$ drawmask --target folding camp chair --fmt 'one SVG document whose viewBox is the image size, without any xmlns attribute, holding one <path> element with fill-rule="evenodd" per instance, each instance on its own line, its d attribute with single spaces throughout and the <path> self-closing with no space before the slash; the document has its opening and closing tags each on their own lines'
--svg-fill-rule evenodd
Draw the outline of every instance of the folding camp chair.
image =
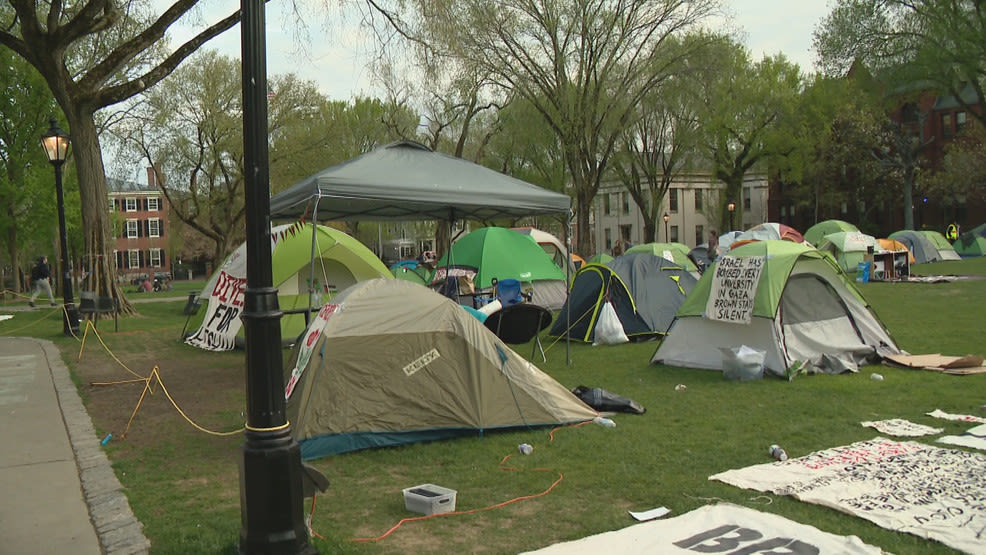
<svg viewBox="0 0 986 555">
<path fill-rule="evenodd" d="M 539 348 L 543 358 L 546 362 L 545 353 L 538 334 L 550 325 L 552 318 L 552 313 L 544 307 L 529 303 L 518 303 L 503 308 L 493 313 L 484 321 L 484 325 L 507 344 L 524 344 L 534 339 L 531 359 Z"/>
</svg>

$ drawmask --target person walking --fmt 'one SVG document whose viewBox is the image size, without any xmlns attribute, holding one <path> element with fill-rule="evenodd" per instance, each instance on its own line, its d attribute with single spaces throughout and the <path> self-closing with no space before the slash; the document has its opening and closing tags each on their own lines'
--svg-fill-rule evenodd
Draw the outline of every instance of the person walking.
<svg viewBox="0 0 986 555">
<path fill-rule="evenodd" d="M 49 298 L 51 306 L 56 306 L 51 287 L 51 268 L 48 262 L 48 257 L 43 255 L 39 259 L 32 271 L 31 277 L 34 287 L 34 291 L 29 300 L 29 306 L 34 307 L 34 300 L 44 291 Z"/>
</svg>

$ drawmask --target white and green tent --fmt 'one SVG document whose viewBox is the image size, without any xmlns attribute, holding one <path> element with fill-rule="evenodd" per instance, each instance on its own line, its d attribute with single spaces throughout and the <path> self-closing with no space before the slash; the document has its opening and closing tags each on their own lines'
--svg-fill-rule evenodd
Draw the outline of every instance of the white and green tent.
<svg viewBox="0 0 986 555">
<path fill-rule="evenodd" d="M 305 339 L 297 344 L 285 369 L 287 415 L 304 460 L 361 449 L 480 434 L 492 430 L 556 425 L 590 420 L 599 415 L 565 387 L 512 350 L 459 304 L 429 289 L 403 280 L 366 280 L 347 289 L 326 305 L 305 332 Z"/>
<path fill-rule="evenodd" d="M 283 341 L 291 344 L 306 327 L 305 311 L 312 307 L 316 313 L 322 304 L 347 287 L 360 281 L 377 278 L 392 278 L 392 274 L 376 255 L 356 239 L 339 230 L 320 225 L 314 228 L 309 222 L 275 226 L 271 231 L 272 267 L 273 286 L 277 288 L 279 308 L 286 313 L 280 320 Z M 242 243 L 211 276 L 199 296 L 209 304 L 200 328 L 186 339 L 186 343 L 208 350 L 232 350 L 241 339 L 241 320 L 246 280 L 246 244 Z"/>
<path fill-rule="evenodd" d="M 784 376 L 796 362 L 805 363 L 809 372 L 839 372 L 899 351 L 894 341 L 854 285 L 829 256 L 807 245 L 784 241 L 769 240 L 746 244 L 731 251 L 704 274 L 681 307 L 667 337 L 652 358 L 652 362 L 676 366 L 722 370 L 724 355 L 720 348 L 750 347 L 765 352 L 765 373 Z"/>
<path fill-rule="evenodd" d="M 868 249 L 872 248 L 875 253 L 884 252 L 883 248 L 874 237 L 858 231 L 841 231 L 825 235 L 817 245 L 818 250 L 830 253 L 842 269 L 847 272 L 853 273 L 857 271 L 859 263 L 863 262 Z"/>
</svg>

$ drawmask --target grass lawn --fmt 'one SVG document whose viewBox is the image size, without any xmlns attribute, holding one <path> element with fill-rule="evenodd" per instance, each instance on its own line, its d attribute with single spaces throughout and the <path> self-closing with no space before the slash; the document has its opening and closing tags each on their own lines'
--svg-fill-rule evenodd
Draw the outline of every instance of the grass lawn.
<svg viewBox="0 0 986 555">
<path fill-rule="evenodd" d="M 946 429 L 946 434 L 962 433 L 970 425 L 929 418 L 930 410 L 982 415 L 986 375 L 960 377 L 922 371 L 870 366 L 853 375 L 800 377 L 791 382 L 775 379 L 741 383 L 724 380 L 720 373 L 648 364 L 657 342 L 597 347 L 559 342 L 544 336 L 549 361 L 537 365 L 567 387 L 600 387 L 636 400 L 647 408 L 646 415 L 615 415 L 616 429 L 591 425 L 555 431 L 531 430 L 353 453 L 312 461 L 332 482 L 327 494 L 319 495 L 313 520 L 314 544 L 322 553 L 514 553 L 631 525 L 627 511 L 667 506 L 675 516 L 720 499 L 813 525 L 830 533 L 859 536 L 866 542 L 898 554 L 953 553 L 942 544 L 885 529 L 828 508 L 707 480 L 714 473 L 770 461 L 767 446 L 777 442 L 793 457 L 876 437 L 879 433 L 858 423 L 865 420 L 901 418 Z M 103 345 L 90 335 L 80 358 L 80 343 L 63 337 L 56 311 L 20 312 L 0 334 L 42 337 L 56 342 L 72 372 L 99 435 L 114 432 L 106 450 L 156 553 L 230 553 L 236 550 L 240 525 L 238 462 L 242 435 L 216 436 L 199 431 L 183 419 L 160 387 L 144 399 L 125 438 L 121 437 L 144 387 L 138 383 L 93 386 L 91 382 L 122 382 L 157 368 L 168 393 L 198 425 L 213 431 L 235 431 L 244 424 L 244 352 L 210 353 L 180 343 L 183 302 L 138 303 L 139 316 L 121 319 L 119 333 L 101 324 Z M 910 353 L 986 354 L 979 333 L 986 296 L 986 279 L 967 279 L 948 283 L 866 283 L 859 287 L 901 346 Z M 545 491 L 561 476 L 561 481 L 547 495 L 486 511 L 406 523 L 381 541 L 359 542 L 353 538 L 376 538 L 413 513 L 405 511 L 401 489 L 428 482 L 458 490 L 458 510 L 479 509 Z M 957 274 L 986 276 L 986 258 L 915 266 L 914 274 Z M 507 471 L 499 463 L 522 443 L 535 445 L 532 456 L 510 458 Z M 885 375 L 883 382 L 869 379 L 873 371 Z M 516 347 L 523 356 L 531 353 L 530 345 Z"/>
</svg>

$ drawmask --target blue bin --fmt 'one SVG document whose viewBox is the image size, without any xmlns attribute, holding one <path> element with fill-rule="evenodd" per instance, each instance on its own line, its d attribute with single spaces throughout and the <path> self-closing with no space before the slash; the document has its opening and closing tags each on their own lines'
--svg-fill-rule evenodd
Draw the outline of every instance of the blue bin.
<svg viewBox="0 0 986 555">
<path fill-rule="evenodd" d="M 867 261 L 858 263 L 857 268 L 856 281 L 865 283 L 870 280 L 871 262 Z"/>
</svg>

